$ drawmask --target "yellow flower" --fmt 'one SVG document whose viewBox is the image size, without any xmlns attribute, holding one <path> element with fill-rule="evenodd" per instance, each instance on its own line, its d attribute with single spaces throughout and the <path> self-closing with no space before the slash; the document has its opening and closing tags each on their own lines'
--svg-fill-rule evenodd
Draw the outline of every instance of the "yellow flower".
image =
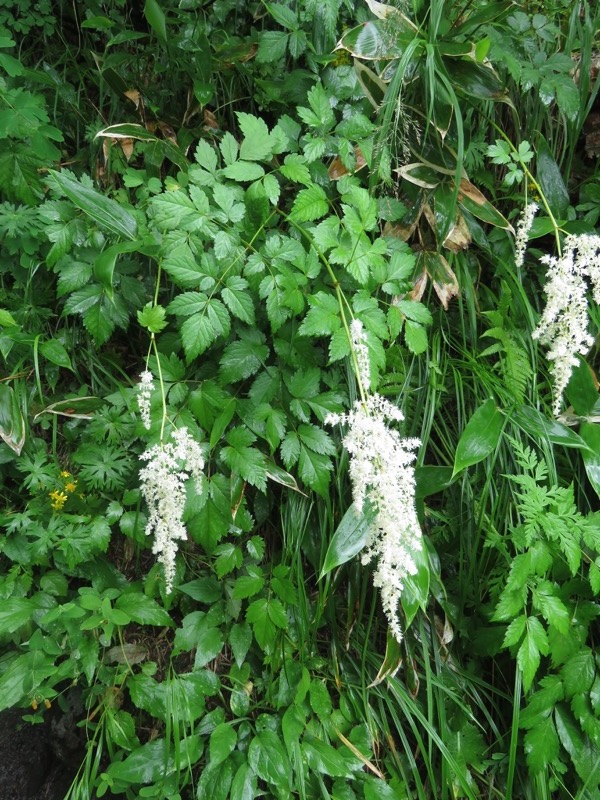
<svg viewBox="0 0 600 800">
<path fill-rule="evenodd" d="M 65 478 L 67 478 L 71 476 L 71 473 L 68 471 L 61 471 L 60 476 L 60 477 Z"/>
<path fill-rule="evenodd" d="M 77 484 L 77 480 L 76 480 L 65 483 L 65 487 L 64 487 L 67 492 L 72 493 L 76 490 Z"/>
<path fill-rule="evenodd" d="M 51 507 L 55 510 L 61 510 L 66 502 L 68 498 L 67 494 L 55 490 L 49 493 L 49 495 L 53 500 Z"/>
</svg>

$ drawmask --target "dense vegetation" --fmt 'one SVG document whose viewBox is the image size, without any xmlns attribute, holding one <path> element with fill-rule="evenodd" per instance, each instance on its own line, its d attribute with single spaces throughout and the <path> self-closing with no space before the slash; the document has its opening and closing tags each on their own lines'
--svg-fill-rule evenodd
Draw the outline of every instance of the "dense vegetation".
<svg viewBox="0 0 600 800">
<path fill-rule="evenodd" d="M 18 705 L 31 725 L 59 709 L 74 709 L 87 746 L 68 800 L 102 797 L 245 800 L 257 797 L 343 800 L 491 798 L 597 798 L 600 791 L 600 604 L 600 402 L 597 376 L 600 285 L 598 88 L 600 9 L 586 0 L 492 2 L 301 0 L 282 2 L 167 0 L 85 2 L 0 0 L 0 492 L 0 710 Z"/>
</svg>

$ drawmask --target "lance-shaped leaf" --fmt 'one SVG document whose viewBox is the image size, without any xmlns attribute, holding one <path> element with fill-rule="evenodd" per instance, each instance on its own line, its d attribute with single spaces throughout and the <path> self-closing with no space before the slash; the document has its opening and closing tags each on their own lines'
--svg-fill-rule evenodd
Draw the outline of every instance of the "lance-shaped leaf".
<svg viewBox="0 0 600 800">
<path fill-rule="evenodd" d="M 72 179 L 61 173 L 50 170 L 50 174 L 55 182 L 67 198 L 77 207 L 97 222 L 103 225 L 115 234 L 131 240 L 135 239 L 137 232 L 137 223 L 134 217 L 117 202 L 103 195 L 99 192 Z"/>
</svg>

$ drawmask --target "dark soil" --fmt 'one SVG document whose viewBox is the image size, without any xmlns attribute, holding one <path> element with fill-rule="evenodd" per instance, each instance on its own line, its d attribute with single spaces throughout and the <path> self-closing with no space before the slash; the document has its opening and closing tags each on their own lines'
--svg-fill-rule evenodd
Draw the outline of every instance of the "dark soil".
<svg viewBox="0 0 600 800">
<path fill-rule="evenodd" d="M 22 720 L 23 710 L 13 709 L 0 713 L 0 800 L 64 800 L 84 756 L 78 729 L 72 725 L 68 715 L 52 715 L 42 724 L 30 724 Z"/>
</svg>

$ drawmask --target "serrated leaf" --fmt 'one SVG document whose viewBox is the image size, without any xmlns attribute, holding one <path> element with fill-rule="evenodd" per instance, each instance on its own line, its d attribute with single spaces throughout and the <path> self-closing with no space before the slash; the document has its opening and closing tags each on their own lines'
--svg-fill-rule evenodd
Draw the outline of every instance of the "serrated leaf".
<svg viewBox="0 0 600 800">
<path fill-rule="evenodd" d="M 307 424 L 300 424 L 297 429 L 298 436 L 304 445 L 315 452 L 324 455 L 334 455 L 336 451 L 335 446 L 327 433 L 313 425 Z"/>
<path fill-rule="evenodd" d="M 419 355 L 427 351 L 427 334 L 425 328 L 421 325 L 410 320 L 407 320 L 405 324 L 405 338 L 406 344 L 410 351 L 416 355 Z"/>
<path fill-rule="evenodd" d="M 317 184 L 313 184 L 307 188 L 299 191 L 297 195 L 290 213 L 290 217 L 294 222 L 299 223 L 316 220 L 328 213 L 329 207 L 327 197 L 323 189 Z"/>
<path fill-rule="evenodd" d="M 586 692 L 590 689 L 596 673 L 594 654 L 590 648 L 585 647 L 571 657 L 567 661 L 563 666 L 560 673 L 562 678 L 566 697 L 570 698 L 579 693 Z"/>
<path fill-rule="evenodd" d="M 248 291 L 248 283 L 245 279 L 238 276 L 234 276 L 227 279 L 225 288 L 221 292 L 222 299 L 233 315 L 250 325 L 254 325 L 255 317 L 254 307 L 251 295 Z"/>
<path fill-rule="evenodd" d="M 290 181 L 303 184 L 307 186 L 311 184 L 311 175 L 303 155 L 293 153 L 286 155 L 283 165 L 279 169 L 281 174 Z"/>
<path fill-rule="evenodd" d="M 184 244 L 173 248 L 166 256 L 161 263 L 162 268 L 174 281 L 179 286 L 183 288 L 197 288 L 203 275 L 199 265 L 196 260 L 189 246 Z"/>
<path fill-rule="evenodd" d="M 262 166 L 256 163 L 247 161 L 236 161 L 223 169 L 223 174 L 228 178 L 240 182 L 245 182 L 256 181 L 264 176 L 265 172 Z"/>
<path fill-rule="evenodd" d="M 503 647 L 509 647 L 515 645 L 520 642 L 526 627 L 527 617 L 523 614 L 512 621 L 509 625 L 506 631 L 503 642 Z"/>
<path fill-rule="evenodd" d="M 271 63 L 284 57 L 286 53 L 289 38 L 289 34 L 285 31 L 262 31 L 259 40 L 259 45 L 256 57 L 257 63 Z"/>
<path fill-rule="evenodd" d="M 273 149 L 272 140 L 266 123 L 261 119 L 244 112 L 237 112 L 236 114 L 240 128 L 244 136 L 240 149 L 240 159 L 250 161 L 267 161 L 271 159 L 273 154 Z"/>
<path fill-rule="evenodd" d="M 525 734 L 525 745 L 524 747 L 529 768 L 534 772 L 540 772 L 544 771 L 555 761 L 558 756 L 559 750 L 559 741 L 555 726 L 551 716 L 548 716 Z"/>
<path fill-rule="evenodd" d="M 517 654 L 517 663 L 523 674 L 523 684 L 525 692 L 529 690 L 539 667 L 541 655 L 547 655 L 549 651 L 549 644 L 546 632 L 540 622 L 536 617 L 528 617 L 526 625 L 526 630 L 523 642 L 520 647 Z"/>
<path fill-rule="evenodd" d="M 261 491 L 266 491 L 267 473 L 265 459 L 260 451 L 250 446 L 255 437 L 245 428 L 234 428 L 227 435 L 228 446 L 221 448 L 221 458 L 226 465 L 250 484 L 257 487 Z"/>
<path fill-rule="evenodd" d="M 166 309 L 159 305 L 148 303 L 143 309 L 137 312 L 137 317 L 138 323 L 152 333 L 159 333 L 167 326 L 166 315 Z"/>
<path fill-rule="evenodd" d="M 300 335 L 309 336 L 331 334 L 338 330 L 341 326 L 340 311 L 338 303 L 335 297 L 326 292 L 319 292 L 315 295 L 309 296 L 308 301 L 311 307 L 307 313 L 300 327 Z"/>
</svg>

